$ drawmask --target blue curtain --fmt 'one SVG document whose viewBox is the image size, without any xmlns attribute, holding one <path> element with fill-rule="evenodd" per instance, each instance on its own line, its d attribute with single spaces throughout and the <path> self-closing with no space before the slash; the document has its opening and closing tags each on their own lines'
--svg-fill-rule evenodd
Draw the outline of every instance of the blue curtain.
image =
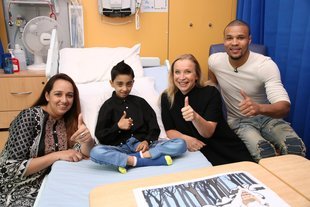
<svg viewBox="0 0 310 207">
<path fill-rule="evenodd" d="M 245 21 L 251 26 L 252 43 L 263 44 L 267 46 L 268 54 L 278 65 L 283 83 L 290 97 L 291 103 L 291 110 L 289 116 L 285 119 L 290 122 L 297 133 L 305 142 L 307 149 L 307 157 L 310 158 L 310 0 L 238 0 L 237 9 L 237 18 Z"/>
<path fill-rule="evenodd" d="M 4 51 L 1 40 L 0 38 L 0 54 L 3 54 L 4 52 Z"/>
</svg>

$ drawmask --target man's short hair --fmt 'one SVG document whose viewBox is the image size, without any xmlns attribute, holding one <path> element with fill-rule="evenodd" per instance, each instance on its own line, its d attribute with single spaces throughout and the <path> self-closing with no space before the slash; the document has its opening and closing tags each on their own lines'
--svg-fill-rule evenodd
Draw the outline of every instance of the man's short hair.
<svg viewBox="0 0 310 207">
<path fill-rule="evenodd" d="M 230 27 L 231 26 L 243 26 L 247 27 L 249 34 L 247 35 L 251 35 L 250 26 L 244 21 L 237 19 L 234 20 L 229 23 L 228 24 L 225 28 L 224 31 L 224 36 L 225 34 L 226 28 Z"/>
</svg>

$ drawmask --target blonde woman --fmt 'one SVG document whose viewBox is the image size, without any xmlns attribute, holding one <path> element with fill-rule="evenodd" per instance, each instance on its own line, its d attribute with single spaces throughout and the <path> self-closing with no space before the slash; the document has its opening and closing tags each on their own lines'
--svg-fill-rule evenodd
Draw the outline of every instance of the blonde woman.
<svg viewBox="0 0 310 207">
<path fill-rule="evenodd" d="M 161 97 L 161 110 L 162 120 L 168 137 L 172 139 L 175 138 L 180 138 L 186 141 L 188 150 L 191 151 L 201 151 L 210 162 L 214 165 L 224 164 L 233 162 L 244 161 L 253 161 L 245 145 L 229 127 L 223 116 L 221 97 L 218 91 L 214 86 L 206 85 L 203 83 L 201 70 L 198 62 L 194 56 L 190 54 L 184 54 L 179 57 L 173 62 L 169 76 L 169 83 L 168 87 Z"/>
</svg>

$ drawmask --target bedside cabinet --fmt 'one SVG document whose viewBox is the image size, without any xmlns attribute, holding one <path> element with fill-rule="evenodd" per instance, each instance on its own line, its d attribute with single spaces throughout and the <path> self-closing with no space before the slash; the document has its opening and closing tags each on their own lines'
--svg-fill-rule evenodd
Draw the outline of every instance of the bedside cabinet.
<svg viewBox="0 0 310 207">
<path fill-rule="evenodd" d="M 47 80 L 45 76 L 45 71 L 36 71 L 24 70 L 17 73 L 11 74 L 4 74 L 2 69 L 0 72 L 0 98 L 1 96 L 0 105 L 0 152 L 7 139 L 8 135 L 8 129 L 11 122 L 18 114 L 21 110 L 31 106 L 36 101 L 40 94 Z"/>
</svg>

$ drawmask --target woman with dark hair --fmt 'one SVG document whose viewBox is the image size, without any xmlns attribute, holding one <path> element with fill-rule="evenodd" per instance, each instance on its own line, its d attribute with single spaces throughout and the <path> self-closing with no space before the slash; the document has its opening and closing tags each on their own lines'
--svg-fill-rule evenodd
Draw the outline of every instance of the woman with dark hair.
<svg viewBox="0 0 310 207">
<path fill-rule="evenodd" d="M 33 206 L 36 197 L 44 176 L 49 172 L 50 167 L 55 161 L 60 160 L 75 162 L 79 161 L 88 156 L 91 148 L 93 147 L 94 143 L 89 131 L 83 122 L 82 116 L 80 113 L 80 103 L 78 90 L 73 80 L 65 74 L 57 74 L 50 79 L 45 86 L 39 98 L 33 106 L 20 112 L 10 125 L 9 132 L 9 137 L 4 149 L 1 154 L 0 159 L 0 181 L 1 185 L 0 190 L 0 206 Z"/>
<path fill-rule="evenodd" d="M 169 80 L 168 87 L 161 97 L 161 110 L 162 120 L 168 137 L 172 139 L 175 138 L 180 138 L 186 141 L 188 150 L 191 151 L 201 151 L 205 156 L 213 165 L 217 165 L 241 161 L 253 161 L 245 145 L 229 127 L 223 115 L 221 97 L 219 92 L 214 86 L 206 85 L 203 81 L 200 65 L 195 57 L 190 54 L 184 54 L 179 57 L 173 62 L 169 76 Z"/>
</svg>

